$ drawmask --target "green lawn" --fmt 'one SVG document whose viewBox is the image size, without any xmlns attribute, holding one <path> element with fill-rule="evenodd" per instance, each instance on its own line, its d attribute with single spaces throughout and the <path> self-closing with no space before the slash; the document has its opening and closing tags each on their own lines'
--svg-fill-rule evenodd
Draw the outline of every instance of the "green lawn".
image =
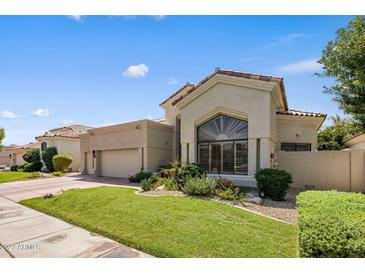
<svg viewBox="0 0 365 274">
<path fill-rule="evenodd" d="M 30 179 L 37 177 L 36 174 L 37 173 L 27 172 L 0 172 L 0 183 L 14 182 L 16 181 Z"/>
<path fill-rule="evenodd" d="M 67 191 L 61 195 L 50 199 L 38 198 L 22 201 L 21 203 L 97 233 L 101 234 L 127 245 L 146 252 L 157 257 L 281 257 L 295 257 L 297 253 L 297 230 L 296 226 L 286 224 L 220 203 L 188 197 L 151 197 L 136 195 L 134 189 L 111 187 L 101 187 L 99 188 Z"/>
</svg>

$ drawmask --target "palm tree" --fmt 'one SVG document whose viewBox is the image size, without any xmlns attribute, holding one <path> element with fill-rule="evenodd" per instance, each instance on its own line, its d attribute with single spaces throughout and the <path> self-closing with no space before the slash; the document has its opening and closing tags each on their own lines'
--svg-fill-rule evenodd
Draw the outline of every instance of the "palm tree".
<svg viewBox="0 0 365 274">
<path fill-rule="evenodd" d="M 332 116 L 328 118 L 332 121 L 333 125 L 337 127 L 338 126 L 343 126 L 349 123 L 350 118 L 341 118 L 340 115 L 336 114 L 335 116 Z"/>
</svg>

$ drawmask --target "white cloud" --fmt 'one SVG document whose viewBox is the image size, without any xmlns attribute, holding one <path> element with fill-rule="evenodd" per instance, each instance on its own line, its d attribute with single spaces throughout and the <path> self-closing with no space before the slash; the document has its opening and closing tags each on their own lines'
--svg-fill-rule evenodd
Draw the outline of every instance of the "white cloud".
<svg viewBox="0 0 365 274">
<path fill-rule="evenodd" d="M 173 77 L 169 77 L 171 78 L 168 78 L 167 82 L 169 83 L 167 84 L 174 85 L 180 83 L 177 81 L 179 80 L 177 80 Z"/>
<path fill-rule="evenodd" d="M 75 122 L 71 119 L 64 119 L 66 120 L 62 120 L 61 123 L 61 124 L 65 126 L 68 125 L 72 124 Z"/>
<path fill-rule="evenodd" d="M 5 110 L 1 112 L 0 115 L 3 118 L 9 119 L 13 119 L 21 117 L 21 116 L 15 113 L 10 111 Z"/>
<path fill-rule="evenodd" d="M 82 16 L 78 15 L 72 15 L 67 17 L 77 22 L 82 22 Z"/>
<path fill-rule="evenodd" d="M 133 65 L 129 66 L 127 70 L 123 72 L 123 76 L 127 77 L 131 77 L 135 78 L 144 77 L 148 74 L 149 70 L 149 68 L 147 65 L 143 64 L 139 64 L 137 65 Z"/>
<path fill-rule="evenodd" d="M 283 45 L 285 45 L 289 44 L 294 41 L 300 38 L 308 37 L 311 36 L 303 33 L 293 33 L 288 35 L 284 37 L 283 37 L 276 41 L 272 43 L 268 44 L 262 47 L 265 48 L 271 48 Z"/>
<path fill-rule="evenodd" d="M 44 109 L 40 108 L 36 110 L 32 113 L 32 116 L 37 117 L 46 117 L 50 115 L 50 111 L 48 109 Z"/>
<path fill-rule="evenodd" d="M 321 65 L 318 63 L 316 58 L 312 59 L 309 59 L 303 60 L 293 63 L 282 66 L 276 68 L 275 71 L 279 73 L 296 73 L 313 72 L 318 71 L 321 69 Z"/>
</svg>

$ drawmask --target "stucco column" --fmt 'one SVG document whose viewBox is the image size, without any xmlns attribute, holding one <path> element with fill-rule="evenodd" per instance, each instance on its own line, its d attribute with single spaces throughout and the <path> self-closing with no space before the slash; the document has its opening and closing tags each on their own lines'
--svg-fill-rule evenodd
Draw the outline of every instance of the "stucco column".
<svg viewBox="0 0 365 274">
<path fill-rule="evenodd" d="M 248 142 L 248 175 L 250 176 L 254 176 L 256 171 L 256 138 L 252 139 L 249 139 Z"/>
<path fill-rule="evenodd" d="M 101 165 L 101 151 L 96 151 L 95 167 L 95 175 L 98 176 L 102 176 Z"/>
<path fill-rule="evenodd" d="M 261 138 L 260 147 L 260 167 L 261 169 L 265 168 L 269 168 L 271 167 L 271 163 L 272 143 L 269 139 L 270 138 Z"/>
</svg>

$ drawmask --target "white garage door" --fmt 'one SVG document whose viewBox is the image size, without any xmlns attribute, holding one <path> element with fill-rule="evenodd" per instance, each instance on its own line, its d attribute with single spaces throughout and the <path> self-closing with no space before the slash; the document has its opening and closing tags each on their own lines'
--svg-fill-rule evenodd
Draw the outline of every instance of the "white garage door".
<svg viewBox="0 0 365 274">
<path fill-rule="evenodd" d="M 127 178 L 131 175 L 133 175 L 138 172 L 141 168 L 139 161 L 138 149 L 126 149 L 122 150 L 117 150 L 101 151 L 101 175 L 108 177 L 114 177 Z"/>
</svg>

